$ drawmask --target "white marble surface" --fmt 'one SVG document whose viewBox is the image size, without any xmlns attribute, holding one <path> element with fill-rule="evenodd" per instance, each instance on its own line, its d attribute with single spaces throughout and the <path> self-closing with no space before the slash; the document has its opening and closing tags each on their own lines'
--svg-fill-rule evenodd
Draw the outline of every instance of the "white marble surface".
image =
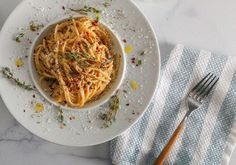
<svg viewBox="0 0 236 165">
<path fill-rule="evenodd" d="M 186 1 L 182 0 L 135 0 L 137 4 L 149 19 L 158 35 L 161 44 L 168 42 L 175 44 L 180 43 L 194 47 L 203 49 L 207 49 L 215 52 L 219 52 L 236 57 L 236 17 L 235 13 L 236 9 L 236 0 L 230 0 L 226 1 L 220 0 L 190 0 Z M 102 165 L 111 164 L 109 160 L 109 147 L 107 143 L 92 147 L 80 148 L 65 147 L 47 142 L 33 135 L 16 122 L 12 116 L 9 113 L 1 100 L 0 101 L 0 164 L 7 165 L 15 164 L 20 165 L 38 165 L 47 164 L 58 165 L 71 164 Z M 21 0 L 0 0 L 0 28 L 8 15 Z M 236 164 L 236 150 L 230 161 L 230 165 Z"/>
</svg>

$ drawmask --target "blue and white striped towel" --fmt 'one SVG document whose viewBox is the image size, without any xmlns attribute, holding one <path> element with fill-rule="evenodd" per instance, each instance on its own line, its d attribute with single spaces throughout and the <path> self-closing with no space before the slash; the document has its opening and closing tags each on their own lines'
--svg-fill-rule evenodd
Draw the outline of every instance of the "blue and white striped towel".
<svg viewBox="0 0 236 165">
<path fill-rule="evenodd" d="M 236 59 L 216 54 L 202 50 L 201 51 L 187 48 L 182 45 L 178 45 L 171 51 L 161 47 L 162 55 L 162 67 L 161 80 L 158 89 L 152 102 L 142 118 L 130 129 L 121 136 L 111 141 L 110 145 L 111 151 L 111 158 L 114 165 L 151 165 L 156 157 L 161 151 L 168 141 L 180 121 L 188 109 L 184 101 L 187 93 L 200 79 L 209 72 L 213 72 L 221 77 L 209 101 L 190 117 L 185 127 L 184 131 L 178 140 L 168 158 L 165 162 L 166 164 L 189 165 L 194 165 L 199 164 L 210 165 L 227 164 L 231 153 L 234 147 L 236 136 L 236 63 Z"/>
</svg>

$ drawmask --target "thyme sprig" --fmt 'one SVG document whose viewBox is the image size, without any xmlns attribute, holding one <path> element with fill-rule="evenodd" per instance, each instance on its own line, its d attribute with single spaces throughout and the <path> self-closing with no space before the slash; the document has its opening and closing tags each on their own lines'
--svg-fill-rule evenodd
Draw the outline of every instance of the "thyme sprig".
<svg viewBox="0 0 236 165">
<path fill-rule="evenodd" d="M 66 57 L 70 60 L 75 61 L 77 61 L 79 59 L 79 55 L 76 53 L 68 53 Z"/>
<path fill-rule="evenodd" d="M 22 82 L 17 78 L 15 78 L 13 74 L 10 69 L 11 68 L 6 67 L 2 67 L 1 71 L 4 76 L 10 80 L 12 80 L 14 83 L 20 87 L 30 91 L 35 89 L 34 88 L 32 85 L 28 85 L 24 82 Z"/>
<path fill-rule="evenodd" d="M 30 30 L 34 32 L 39 30 L 39 29 L 44 27 L 44 25 L 42 24 L 36 24 L 35 22 L 31 21 L 29 27 Z"/>
<path fill-rule="evenodd" d="M 64 121 L 64 116 L 63 111 L 59 106 L 58 111 L 57 118 L 58 122 L 64 126 L 66 126 L 66 125 Z"/>
<path fill-rule="evenodd" d="M 103 6 L 107 8 L 108 6 L 109 8 L 110 4 L 109 2 L 105 2 L 104 1 Z"/>
<path fill-rule="evenodd" d="M 118 92 L 113 96 L 112 96 L 109 102 L 109 109 L 105 112 L 100 114 L 100 118 L 104 121 L 103 126 L 106 128 L 110 127 L 116 119 L 116 115 L 118 111 L 120 108 L 120 99 L 119 92 Z"/>
<path fill-rule="evenodd" d="M 101 13 L 101 10 L 99 10 L 93 7 L 87 6 L 82 7 L 84 8 L 78 9 L 74 9 L 70 8 L 71 11 L 76 12 L 80 14 L 87 15 L 89 13 L 93 13 L 97 14 Z"/>
<path fill-rule="evenodd" d="M 83 52 L 78 52 L 74 53 L 70 53 L 66 54 L 66 57 L 65 58 L 70 60 L 72 61 L 76 61 L 79 65 L 81 68 L 85 68 L 91 65 L 91 62 L 96 62 L 96 59 L 94 57 L 87 53 Z"/>
<path fill-rule="evenodd" d="M 24 33 L 20 33 L 16 36 L 15 41 L 19 43 L 21 42 L 21 38 L 23 38 L 25 34 Z"/>
<path fill-rule="evenodd" d="M 86 59 L 95 60 L 94 57 L 93 58 L 90 54 L 83 52 L 76 53 L 78 52 L 74 53 L 69 53 L 65 56 L 70 60 L 75 61 L 80 61 L 81 59 L 81 57 Z"/>
<path fill-rule="evenodd" d="M 111 0 L 106 0 L 104 1 L 106 2 L 102 3 L 105 8 L 106 6 L 106 8 L 112 5 L 110 3 L 113 1 Z"/>
</svg>

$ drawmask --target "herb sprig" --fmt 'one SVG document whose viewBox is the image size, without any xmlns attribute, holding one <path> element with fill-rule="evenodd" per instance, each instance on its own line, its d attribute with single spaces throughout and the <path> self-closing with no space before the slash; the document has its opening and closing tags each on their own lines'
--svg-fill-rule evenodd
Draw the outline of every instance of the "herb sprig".
<svg viewBox="0 0 236 165">
<path fill-rule="evenodd" d="M 102 3 L 105 8 L 106 6 L 106 8 L 112 5 L 110 3 L 113 1 L 111 0 L 107 0 L 103 3 Z"/>
<path fill-rule="evenodd" d="M 13 74 L 10 69 L 11 68 L 6 67 L 2 67 L 2 71 L 1 69 L 3 75 L 7 78 L 11 80 L 17 85 L 20 87 L 30 91 L 35 89 L 34 88 L 32 85 L 28 85 L 24 82 L 22 82 L 17 78 L 15 78 Z"/>
<path fill-rule="evenodd" d="M 105 122 L 103 124 L 105 128 L 107 128 L 111 126 L 114 121 L 115 123 L 116 117 L 116 115 L 118 111 L 120 108 L 120 101 L 119 92 L 118 92 L 113 96 L 112 97 L 109 102 L 109 108 L 107 112 L 103 113 L 100 114 L 100 118 Z"/>
<path fill-rule="evenodd" d="M 39 29 L 44 27 L 44 25 L 42 24 L 36 24 L 35 22 L 31 21 L 30 24 L 29 29 L 34 32 L 39 30 Z"/>
<path fill-rule="evenodd" d="M 142 65 L 142 60 L 139 59 L 137 62 L 136 66 L 138 66 Z"/>
<path fill-rule="evenodd" d="M 83 58 L 94 60 L 93 57 L 91 57 L 88 53 L 82 52 L 78 52 L 80 53 L 69 53 L 65 56 L 70 60 L 75 61 L 79 61 L 80 59 L 80 57 L 85 57 Z"/>
<path fill-rule="evenodd" d="M 64 116 L 63 111 L 59 106 L 57 117 L 58 122 L 64 126 L 66 126 L 65 122 L 64 121 Z"/>
<path fill-rule="evenodd" d="M 68 53 L 66 57 L 70 60 L 75 61 L 76 61 L 80 58 L 79 57 L 77 53 Z"/>
<path fill-rule="evenodd" d="M 142 51 L 141 51 L 140 55 L 142 56 L 146 54 L 146 51 L 144 50 Z"/>
<path fill-rule="evenodd" d="M 85 5 L 83 8 L 79 9 L 74 9 L 70 8 L 71 11 L 76 12 L 80 14 L 87 15 L 89 13 L 93 13 L 97 14 L 101 13 L 101 10 L 99 10 L 93 7 L 87 6 Z"/>
<path fill-rule="evenodd" d="M 83 52 L 78 52 L 80 53 L 70 53 L 66 54 L 66 58 L 72 61 L 76 61 L 79 65 L 81 68 L 85 68 L 89 66 L 91 64 L 87 61 L 95 61 L 95 58 L 91 56 L 87 53 Z"/>
<path fill-rule="evenodd" d="M 103 6 L 107 8 L 108 6 L 109 8 L 110 4 L 109 2 L 105 2 L 104 1 Z"/>
<path fill-rule="evenodd" d="M 24 33 L 20 33 L 16 36 L 15 41 L 19 43 L 21 42 L 21 38 L 24 37 L 25 34 Z"/>
</svg>

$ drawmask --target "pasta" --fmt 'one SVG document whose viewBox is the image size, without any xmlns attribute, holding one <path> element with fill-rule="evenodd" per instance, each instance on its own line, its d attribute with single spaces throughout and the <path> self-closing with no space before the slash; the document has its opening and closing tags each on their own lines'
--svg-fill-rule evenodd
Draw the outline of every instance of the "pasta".
<svg viewBox="0 0 236 165">
<path fill-rule="evenodd" d="M 35 48 L 34 55 L 34 61 L 36 69 L 39 75 L 39 82 L 55 101 L 63 105 L 66 105 L 72 107 L 83 107 L 88 102 L 96 99 L 106 90 L 116 74 L 115 54 L 112 51 L 112 42 L 108 31 L 96 21 L 88 17 L 77 18 L 69 19 L 57 24 L 52 32 L 44 38 L 42 42 Z"/>
</svg>

